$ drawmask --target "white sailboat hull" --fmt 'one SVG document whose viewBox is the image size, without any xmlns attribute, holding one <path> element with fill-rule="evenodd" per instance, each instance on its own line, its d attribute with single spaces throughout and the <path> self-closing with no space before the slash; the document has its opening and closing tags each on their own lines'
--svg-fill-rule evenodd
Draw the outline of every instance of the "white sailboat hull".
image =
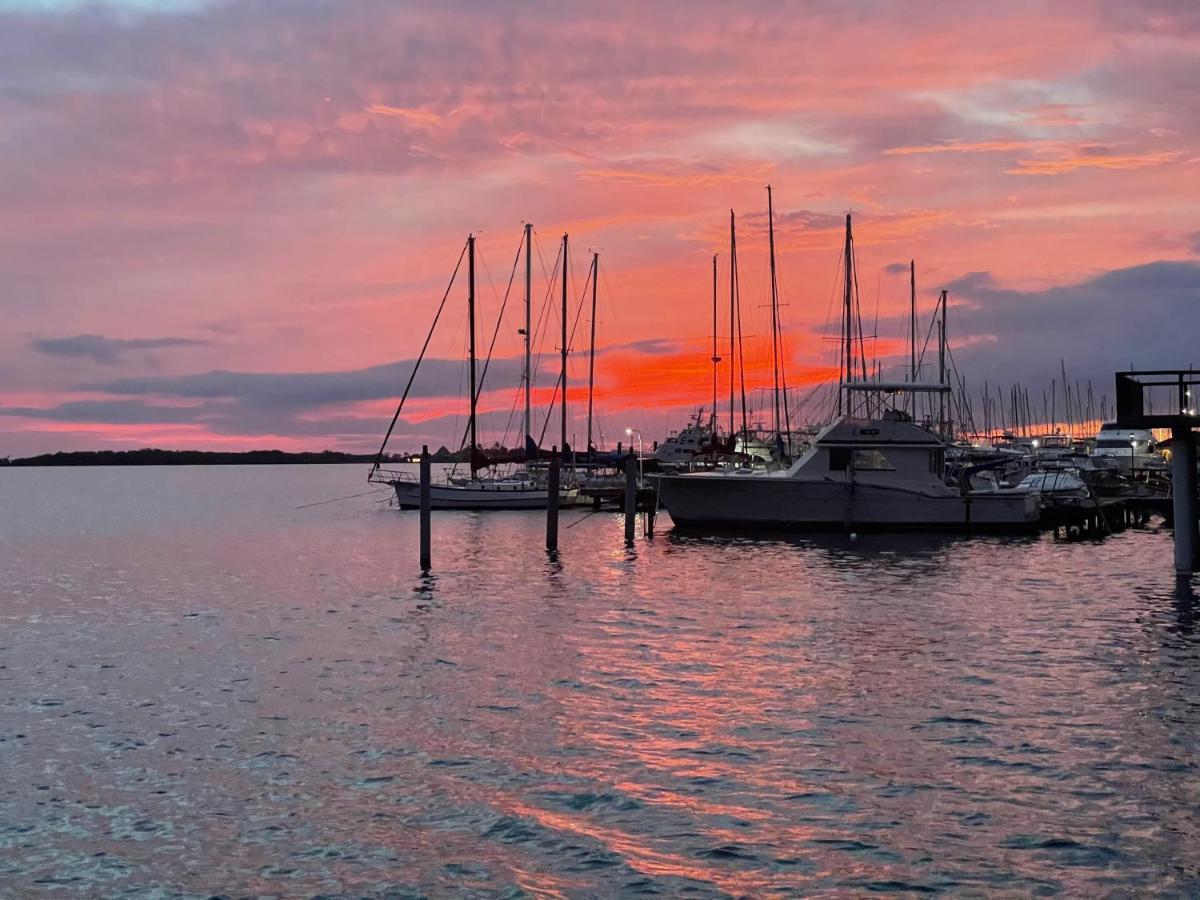
<svg viewBox="0 0 1200 900">
<path fill-rule="evenodd" d="M 1037 528 L 1040 509 L 1036 492 L 977 492 L 964 496 L 951 492 L 941 494 L 898 486 L 780 477 L 682 475 L 659 477 L 659 499 L 678 526 L 816 530 L 1032 530 Z"/>
<path fill-rule="evenodd" d="M 521 482 L 473 482 L 462 485 L 448 484 L 431 484 L 430 489 L 431 509 L 438 510 L 525 510 L 546 509 L 550 495 L 549 491 L 544 487 Z M 400 509 L 420 509 L 420 485 L 414 481 L 398 481 L 393 483 Z M 560 489 L 558 497 L 559 506 L 567 506 L 575 503 L 579 491 L 574 487 Z"/>
</svg>

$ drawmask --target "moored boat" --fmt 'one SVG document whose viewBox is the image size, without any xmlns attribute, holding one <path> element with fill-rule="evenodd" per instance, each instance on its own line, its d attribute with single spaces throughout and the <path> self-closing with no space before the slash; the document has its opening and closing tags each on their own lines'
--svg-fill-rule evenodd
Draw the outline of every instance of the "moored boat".
<svg viewBox="0 0 1200 900">
<path fill-rule="evenodd" d="M 503 459 L 488 456 L 480 450 L 477 436 L 478 402 L 482 379 L 476 377 L 475 235 L 469 235 L 464 252 L 468 262 L 467 309 L 468 314 L 469 414 L 464 446 L 467 450 L 469 476 L 460 476 L 452 471 L 445 479 L 430 484 L 430 505 L 432 509 L 507 510 L 545 509 L 552 500 L 548 480 L 530 465 L 543 456 L 531 435 L 531 270 L 532 226 L 526 223 L 523 236 L 525 267 L 525 317 L 524 342 L 525 448 Z M 400 414 L 416 373 L 415 367 L 368 477 L 368 481 L 391 485 L 401 510 L 420 508 L 420 485 L 413 473 L 381 468 L 384 451 Z M 562 245 L 562 368 L 559 384 L 561 389 L 562 447 L 566 453 L 566 398 L 568 239 L 564 234 Z M 577 501 L 578 488 L 569 477 L 564 477 L 557 490 L 558 505 L 569 505 Z M 480 477 L 479 471 L 491 469 L 501 462 L 521 464 L 524 468 L 505 476 Z M 417 362 L 418 368 L 424 355 L 424 348 Z M 435 328 L 441 312 L 440 308 L 434 322 Z"/>
<path fill-rule="evenodd" d="M 874 420 L 847 416 L 824 429 L 801 459 L 784 471 L 730 470 L 659 476 L 658 484 L 661 503 L 678 526 L 832 530 L 950 529 L 957 530 L 1031 530 L 1037 527 L 1040 510 L 1038 493 L 1030 490 L 979 491 L 946 482 L 943 476 L 945 444 L 938 436 L 914 424 L 905 414 L 894 411 Z"/>
</svg>

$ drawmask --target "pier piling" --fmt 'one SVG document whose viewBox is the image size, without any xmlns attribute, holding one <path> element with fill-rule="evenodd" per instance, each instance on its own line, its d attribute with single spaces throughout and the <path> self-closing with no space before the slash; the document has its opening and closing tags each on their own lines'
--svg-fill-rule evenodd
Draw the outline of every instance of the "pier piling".
<svg viewBox="0 0 1200 900">
<path fill-rule="evenodd" d="M 420 479 L 419 498 L 420 568 L 427 573 L 431 568 L 431 460 L 427 445 L 422 447 L 419 466 Z"/>
<path fill-rule="evenodd" d="M 628 546 L 634 542 L 637 511 L 637 459 L 631 452 L 626 458 L 625 467 L 624 532 L 625 542 Z"/>
<path fill-rule="evenodd" d="M 1197 450 L 1193 430 L 1189 427 L 1175 427 L 1172 431 L 1172 482 L 1175 568 L 1178 573 L 1189 573 L 1200 568 L 1200 543 L 1198 539 L 1197 464 Z"/>
<path fill-rule="evenodd" d="M 558 523 L 560 464 L 559 456 L 557 447 L 552 447 L 550 463 L 548 473 L 547 496 L 546 541 L 546 549 L 551 552 L 557 552 L 558 546 Z"/>
</svg>

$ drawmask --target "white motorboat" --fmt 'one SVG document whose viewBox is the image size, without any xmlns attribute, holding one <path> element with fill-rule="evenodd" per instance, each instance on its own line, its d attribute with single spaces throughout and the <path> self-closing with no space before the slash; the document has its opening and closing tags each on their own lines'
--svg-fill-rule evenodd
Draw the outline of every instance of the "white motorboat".
<svg viewBox="0 0 1200 900">
<path fill-rule="evenodd" d="M 1084 499 L 1090 495 L 1088 485 L 1076 474 L 1067 470 L 1050 470 L 1034 472 L 1024 477 L 1017 485 L 1017 489 L 1021 489 L 1036 492 L 1045 498 L 1058 499 Z"/>
<path fill-rule="evenodd" d="M 867 419 L 846 416 L 824 429 L 804 456 L 785 471 L 730 470 L 661 476 L 658 480 L 660 500 L 678 526 L 837 530 L 936 529 L 988 529 L 1029 530 L 1037 527 L 1040 508 L 1038 493 L 1030 490 L 976 491 L 947 483 L 943 477 L 945 445 L 938 436 L 914 424 L 904 413 L 888 412 L 883 418 Z"/>
<path fill-rule="evenodd" d="M 1157 443 L 1151 430 L 1122 428 L 1113 423 L 1104 423 L 1098 435 L 1091 456 L 1096 465 L 1127 472 L 1132 470 L 1153 469 L 1165 469 L 1166 465 L 1157 448 Z"/>
</svg>

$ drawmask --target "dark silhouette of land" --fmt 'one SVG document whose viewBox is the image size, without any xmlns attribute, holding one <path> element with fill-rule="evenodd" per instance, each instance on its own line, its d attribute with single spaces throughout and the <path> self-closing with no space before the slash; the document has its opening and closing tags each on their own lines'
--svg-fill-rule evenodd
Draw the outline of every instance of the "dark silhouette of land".
<svg viewBox="0 0 1200 900">
<path fill-rule="evenodd" d="M 82 451 L 62 452 L 15 459 L 0 456 L 0 466 L 138 466 L 161 465 L 267 465 L 290 464 L 361 464 L 374 462 L 377 454 L 354 454 L 327 450 L 318 452 L 288 452 L 277 450 L 258 450 L 242 452 L 146 449 L 123 451 Z M 435 462 L 452 462 L 466 455 L 453 453 L 443 446 L 432 456 Z M 406 454 L 390 454 L 384 457 L 385 462 L 407 462 L 411 457 Z"/>
</svg>

